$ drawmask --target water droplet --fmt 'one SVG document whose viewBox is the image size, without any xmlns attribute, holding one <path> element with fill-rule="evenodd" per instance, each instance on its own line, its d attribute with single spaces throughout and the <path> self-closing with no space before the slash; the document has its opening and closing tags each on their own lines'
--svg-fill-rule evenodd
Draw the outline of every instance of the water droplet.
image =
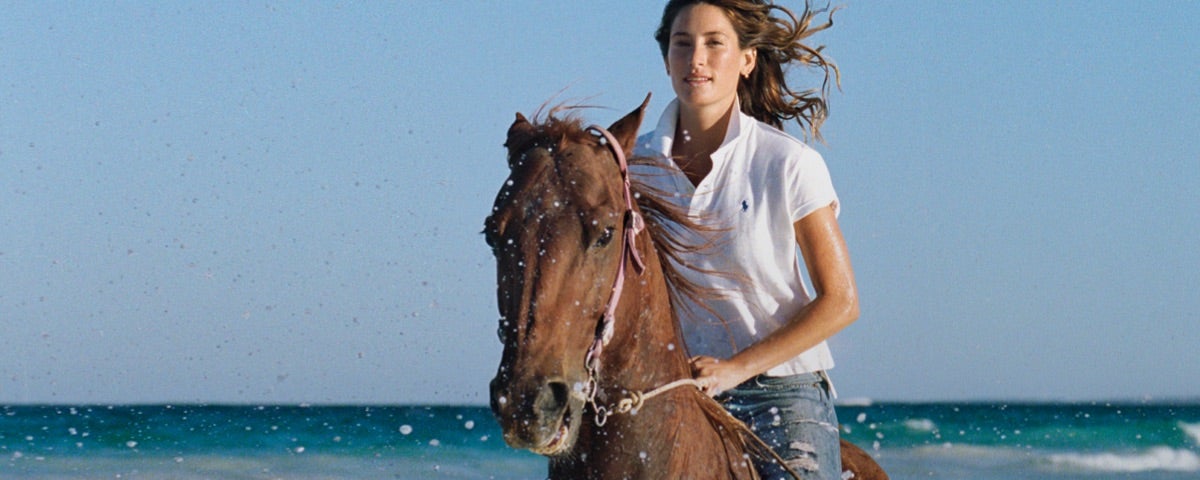
<svg viewBox="0 0 1200 480">
<path fill-rule="evenodd" d="M 475 426 L 475 422 L 471 420 L 469 420 L 464 423 L 464 427 L 468 430 L 472 430 Z"/>
<path fill-rule="evenodd" d="M 408 435 L 412 433 L 413 429 L 411 426 L 406 424 L 399 427 L 399 432 L 404 435 Z"/>
<path fill-rule="evenodd" d="M 130 440 L 131 441 L 128 441 L 124 444 L 129 448 L 135 448 L 138 444 L 138 442 Z"/>
</svg>

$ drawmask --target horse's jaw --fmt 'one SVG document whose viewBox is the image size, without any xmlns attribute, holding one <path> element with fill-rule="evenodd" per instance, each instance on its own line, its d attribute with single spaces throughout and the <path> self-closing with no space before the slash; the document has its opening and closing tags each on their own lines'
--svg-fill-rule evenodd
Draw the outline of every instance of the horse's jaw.
<svg viewBox="0 0 1200 480">
<path fill-rule="evenodd" d="M 579 431 L 583 421 L 584 403 L 573 400 L 569 402 L 567 407 L 559 419 L 557 429 L 541 444 L 528 449 L 534 453 L 549 457 L 555 457 L 567 454 L 572 451 L 579 437 Z"/>
</svg>

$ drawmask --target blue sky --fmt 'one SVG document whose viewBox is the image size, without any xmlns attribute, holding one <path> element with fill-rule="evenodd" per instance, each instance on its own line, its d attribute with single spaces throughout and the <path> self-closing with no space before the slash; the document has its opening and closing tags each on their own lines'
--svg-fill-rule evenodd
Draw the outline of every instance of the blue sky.
<svg viewBox="0 0 1200 480">
<path fill-rule="evenodd" d="M 516 111 L 531 113 L 548 100 L 579 100 L 606 107 L 587 112 L 592 121 L 609 124 L 653 91 L 652 120 L 673 96 L 652 37 L 661 6 L 658 2 L 449 2 L 359 4 L 154 2 L 117 4 L 20 2 L 3 6 L 0 34 L 0 402 L 486 403 L 486 386 L 499 360 L 492 260 L 478 232 L 505 175 L 503 136 Z M 846 2 L 832 30 L 818 37 L 843 70 L 842 90 L 833 96 L 823 152 L 845 207 L 841 220 L 853 256 L 863 304 L 861 320 L 831 340 L 839 366 L 832 372 L 842 396 L 890 400 L 1068 400 L 1200 397 L 1200 255 L 1196 248 L 1200 222 L 1200 4 L 1193 2 L 871 2 Z M 814 80 L 798 70 L 794 82 Z"/>
</svg>

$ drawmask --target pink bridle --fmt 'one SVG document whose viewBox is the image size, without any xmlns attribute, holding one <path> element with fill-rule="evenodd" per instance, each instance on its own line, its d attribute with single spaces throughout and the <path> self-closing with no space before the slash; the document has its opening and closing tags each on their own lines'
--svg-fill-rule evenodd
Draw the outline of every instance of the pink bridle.
<svg viewBox="0 0 1200 480">
<path fill-rule="evenodd" d="M 644 263 L 636 247 L 636 237 L 645 227 L 644 218 L 635 210 L 627 161 L 620 144 L 612 134 L 604 128 L 594 125 L 587 128 L 587 131 L 595 132 L 604 138 L 616 158 L 622 177 L 625 202 L 625 209 L 623 231 L 623 241 L 619 266 L 610 297 L 602 321 L 602 325 L 585 357 L 585 364 L 588 374 L 587 384 L 582 394 L 584 399 L 594 410 L 594 421 L 597 426 L 603 427 L 609 417 L 615 413 L 626 413 L 640 409 L 644 401 L 675 388 L 686 385 L 701 388 L 695 379 L 689 378 L 680 379 L 658 387 L 649 392 L 631 391 L 613 405 L 606 406 L 597 403 L 596 398 L 599 389 L 598 382 L 601 364 L 601 354 L 613 335 L 616 311 L 624 285 L 626 273 L 626 262 L 632 261 L 635 272 L 640 275 L 645 269 Z"/>
<path fill-rule="evenodd" d="M 595 384 L 599 375 L 601 354 L 613 335 L 615 315 L 625 280 L 627 260 L 632 260 L 635 272 L 641 274 L 646 268 L 636 247 L 636 236 L 644 227 L 644 220 L 634 207 L 628 164 L 621 145 L 613 135 L 606 129 L 597 125 L 588 126 L 587 131 L 597 133 L 604 139 L 616 158 L 622 176 L 625 204 L 623 232 L 623 243 L 619 266 L 610 297 L 602 321 L 602 325 L 585 357 L 585 365 L 589 374 L 588 397 L 593 399 L 597 388 Z"/>
</svg>

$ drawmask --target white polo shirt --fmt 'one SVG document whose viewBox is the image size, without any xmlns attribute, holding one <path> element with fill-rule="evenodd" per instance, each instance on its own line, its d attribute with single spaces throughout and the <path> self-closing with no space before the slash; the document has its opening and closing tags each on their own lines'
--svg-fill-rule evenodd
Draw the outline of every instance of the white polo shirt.
<svg viewBox="0 0 1200 480">
<path fill-rule="evenodd" d="M 733 273 L 734 277 L 713 276 L 686 267 L 679 270 L 699 285 L 718 287 L 727 297 L 705 302 L 720 318 L 698 305 L 686 305 L 678 311 L 689 354 L 728 358 L 780 328 L 813 299 L 804 281 L 802 262 L 792 224 L 816 210 L 834 204 L 836 213 L 841 207 L 822 156 L 801 141 L 744 113 L 732 116 L 722 145 L 712 155 L 713 169 L 696 188 L 670 158 L 679 109 L 677 98 L 666 108 L 654 131 L 639 137 L 635 154 L 661 159 L 663 169 L 646 167 L 632 169 L 639 180 L 659 189 L 676 194 L 673 200 L 695 218 L 726 230 L 714 233 L 716 240 L 712 249 L 683 257 L 686 264 L 699 269 Z M 835 366 L 827 343 L 823 342 L 767 372 L 768 376 L 781 376 L 825 370 Z"/>
</svg>

